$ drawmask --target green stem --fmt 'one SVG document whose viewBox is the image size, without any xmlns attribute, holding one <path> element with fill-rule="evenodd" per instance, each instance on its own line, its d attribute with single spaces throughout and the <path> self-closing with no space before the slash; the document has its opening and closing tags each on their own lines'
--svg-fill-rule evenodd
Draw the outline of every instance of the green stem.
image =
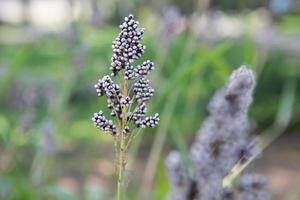
<svg viewBox="0 0 300 200">
<path fill-rule="evenodd" d="M 124 146 L 125 142 L 124 141 L 123 135 L 122 133 L 119 149 L 119 154 L 118 171 L 118 175 L 117 192 L 117 200 L 121 200 L 122 198 L 122 187 L 123 177 L 123 173 L 125 166 L 125 150 Z"/>
<path fill-rule="evenodd" d="M 127 122 L 126 115 L 127 111 L 126 107 L 122 109 L 122 119 L 120 125 L 119 132 L 117 140 L 119 140 L 118 151 L 119 151 L 118 156 L 117 172 L 118 176 L 117 185 L 117 200 L 121 200 L 122 198 L 122 186 L 123 178 L 126 162 L 126 136 L 123 132 Z M 128 94 L 128 81 L 124 79 L 123 86 L 123 95 L 125 98 Z"/>
<path fill-rule="evenodd" d="M 117 200 L 121 200 L 121 182 L 118 181 L 117 188 Z"/>
</svg>

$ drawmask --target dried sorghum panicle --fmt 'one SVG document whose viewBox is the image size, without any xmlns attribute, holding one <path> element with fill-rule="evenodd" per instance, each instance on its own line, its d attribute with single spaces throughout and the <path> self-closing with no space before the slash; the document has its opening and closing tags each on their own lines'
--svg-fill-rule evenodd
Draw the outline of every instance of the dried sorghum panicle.
<svg viewBox="0 0 300 200">
<path fill-rule="evenodd" d="M 107 98 L 107 106 L 111 111 L 110 115 L 127 124 L 122 124 L 122 128 L 115 125 L 114 121 L 105 119 L 106 118 L 101 110 L 97 113 L 95 113 L 93 119 L 95 126 L 105 132 L 109 132 L 114 135 L 118 135 L 118 133 L 130 133 L 131 129 L 149 127 L 155 127 L 159 121 L 159 115 L 155 114 L 154 116 L 146 117 L 147 109 L 147 103 L 154 93 L 154 89 L 150 86 L 150 82 L 146 76 L 154 69 L 154 63 L 148 60 L 135 67 L 132 63 L 143 55 L 145 48 L 140 42 L 143 37 L 144 31 L 143 29 L 139 28 L 139 23 L 135 21 L 133 15 L 129 15 L 120 26 L 121 31 L 113 43 L 112 47 L 113 51 L 111 66 L 110 68 L 112 72 L 110 76 L 107 75 L 97 81 L 99 82 L 95 84 L 96 93 L 101 97 L 104 96 Z M 115 82 L 111 79 L 122 71 L 123 81 L 127 81 L 128 86 L 133 88 L 133 92 L 131 95 L 129 90 L 127 91 Z M 131 79 L 133 83 L 129 82 Z"/>
<path fill-rule="evenodd" d="M 233 72 L 226 86 L 217 92 L 210 103 L 208 107 L 210 115 L 203 124 L 195 141 L 192 145 L 190 152 L 190 157 L 193 167 L 193 177 L 190 177 L 190 182 L 196 181 L 196 189 L 187 188 L 186 191 L 194 191 L 194 198 L 186 198 L 186 200 L 214 200 L 224 198 L 230 199 L 231 196 L 227 190 L 226 194 L 222 186 L 223 180 L 237 164 L 244 163 L 257 151 L 257 142 L 252 142 L 249 135 L 250 125 L 247 114 L 248 108 L 252 101 L 252 95 L 255 84 L 255 74 L 244 66 L 242 66 Z M 167 170 L 172 169 L 168 165 Z M 169 173 L 171 183 L 172 178 Z M 176 176 L 182 176 L 180 173 Z"/>
</svg>

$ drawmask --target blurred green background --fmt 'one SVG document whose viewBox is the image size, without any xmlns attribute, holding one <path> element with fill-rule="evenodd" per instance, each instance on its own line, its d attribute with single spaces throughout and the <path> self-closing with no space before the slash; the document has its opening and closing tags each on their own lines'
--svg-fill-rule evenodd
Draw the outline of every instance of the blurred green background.
<svg viewBox="0 0 300 200">
<path fill-rule="evenodd" d="M 102 133 L 93 126 L 91 120 L 92 114 L 105 106 L 105 100 L 97 97 L 93 87 L 97 80 L 109 72 L 110 58 L 112 54 L 111 45 L 119 31 L 118 26 L 124 16 L 132 12 L 145 30 L 145 37 L 143 42 L 147 47 L 142 60 L 150 59 L 156 63 L 156 69 L 151 76 L 152 84 L 157 92 L 150 105 L 150 111 L 161 113 L 161 122 L 158 128 L 145 130 L 135 141 L 130 151 L 127 175 L 127 191 L 129 200 L 142 199 L 167 199 L 169 190 L 164 167 L 165 156 L 173 148 L 185 153 L 207 114 L 206 106 L 214 92 L 223 85 L 232 70 L 243 64 L 247 65 L 256 71 L 258 81 L 253 104 L 249 114 L 253 120 L 254 133 L 261 136 L 266 150 L 262 157 L 245 170 L 261 172 L 270 178 L 270 187 L 275 199 L 299 200 L 300 176 L 300 88 L 300 0 L 245 0 L 241 1 L 227 0 L 222 1 L 212 0 L 121 0 L 0 0 L 0 199 L 11 200 L 67 200 L 71 199 L 100 200 L 112 199 L 115 190 L 114 167 L 114 151 L 112 137 Z"/>
</svg>

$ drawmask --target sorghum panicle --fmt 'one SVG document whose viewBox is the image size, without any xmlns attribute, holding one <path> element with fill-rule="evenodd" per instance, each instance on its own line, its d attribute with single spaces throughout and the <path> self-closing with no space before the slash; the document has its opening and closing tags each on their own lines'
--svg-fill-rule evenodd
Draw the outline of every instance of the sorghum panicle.
<svg viewBox="0 0 300 200">
<path fill-rule="evenodd" d="M 139 43 L 143 37 L 144 33 L 144 29 L 138 29 L 139 22 L 135 21 L 133 15 L 129 15 L 128 17 L 125 17 L 125 21 L 120 26 L 121 31 L 119 35 L 115 40 L 112 45 L 113 53 L 112 60 L 111 64 L 112 76 L 116 76 L 122 69 L 125 70 L 125 79 L 132 80 L 135 76 L 135 71 L 132 63 L 139 58 L 144 54 L 145 46 Z"/>
<path fill-rule="evenodd" d="M 154 89 L 150 86 L 150 82 L 146 76 L 154 69 L 154 63 L 148 60 L 139 65 L 134 67 L 133 62 L 138 59 L 144 54 L 145 46 L 140 43 L 144 34 L 144 29 L 139 28 L 139 23 L 135 21 L 133 15 L 129 15 L 120 26 L 121 31 L 113 43 L 112 47 L 113 51 L 113 55 L 111 59 L 111 63 L 110 70 L 112 71 L 111 75 L 107 75 L 102 78 L 94 85 L 98 96 L 105 96 L 107 99 L 107 106 L 111 111 L 111 116 L 121 120 L 125 115 L 126 119 L 126 126 L 121 130 L 119 132 L 129 133 L 133 128 L 155 127 L 159 121 L 159 116 L 157 112 L 154 116 L 146 117 L 147 111 L 147 103 L 154 93 Z M 108 132 L 114 135 L 118 134 L 118 127 L 113 120 L 108 120 L 104 115 L 103 111 L 101 109 L 99 112 L 94 114 L 93 121 L 95 126 L 105 132 Z M 132 80 L 133 93 L 131 97 L 128 91 L 124 92 L 121 86 L 115 83 L 112 78 L 119 74 L 122 74 L 124 80 L 128 81 Z"/>
<path fill-rule="evenodd" d="M 248 108 L 252 101 L 252 95 L 255 84 L 255 76 L 252 71 L 243 66 L 233 72 L 227 85 L 222 89 L 216 93 L 208 107 L 210 115 L 203 125 L 199 132 L 195 141 L 192 145 L 190 152 L 190 158 L 193 168 L 193 176 L 189 178 L 187 174 L 183 175 L 184 169 L 177 167 L 181 166 L 180 155 L 176 156 L 176 162 L 171 162 L 174 152 L 170 154 L 166 162 L 168 172 L 171 185 L 176 186 L 172 193 L 172 198 L 180 198 L 186 200 L 213 200 L 220 199 L 224 193 L 224 189 L 222 186 L 223 180 L 231 171 L 234 166 L 241 162 L 245 162 L 253 156 L 252 152 L 257 151 L 257 142 L 253 143 L 249 135 L 250 125 L 247 115 Z M 184 181 L 184 184 L 178 184 L 173 176 L 182 177 L 188 177 L 188 181 Z M 226 192 L 227 199 L 230 197 L 230 193 Z M 176 171 L 175 169 L 181 169 Z"/>
</svg>

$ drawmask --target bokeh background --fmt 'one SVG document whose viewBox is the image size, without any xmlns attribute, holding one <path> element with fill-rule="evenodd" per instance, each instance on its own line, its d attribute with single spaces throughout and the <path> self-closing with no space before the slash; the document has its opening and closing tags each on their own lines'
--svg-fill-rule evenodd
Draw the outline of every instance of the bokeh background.
<svg viewBox="0 0 300 200">
<path fill-rule="evenodd" d="M 136 140 L 131 148 L 128 164 L 127 190 L 129 200 L 146 199 L 160 200 L 168 197 L 169 188 L 164 167 L 165 156 L 173 148 L 185 153 L 207 114 L 206 106 L 214 92 L 223 85 L 232 70 L 245 63 L 257 72 L 258 81 L 254 102 L 249 114 L 253 120 L 253 134 L 261 136 L 264 149 L 262 156 L 247 167 L 246 171 L 256 171 L 269 177 L 269 187 L 274 199 L 300 200 L 300 18 L 300 0 L 245 0 L 241 1 L 229 0 L 220 1 L 214 0 L 34 0 L 0 0 L 0 199 L 11 200 L 78 200 L 111 200 L 115 191 L 114 166 L 114 151 L 112 138 L 93 127 L 91 120 L 92 114 L 105 106 L 105 100 L 97 97 L 93 86 L 98 79 L 109 72 L 110 58 L 112 54 L 111 45 L 118 32 L 118 26 L 124 16 L 132 12 L 145 30 L 145 37 L 143 42 L 147 47 L 144 59 L 152 59 L 156 64 L 156 69 L 151 75 L 152 84 L 157 92 L 150 105 L 151 112 L 161 112 L 161 122 L 157 129 L 146 129 Z"/>
</svg>

